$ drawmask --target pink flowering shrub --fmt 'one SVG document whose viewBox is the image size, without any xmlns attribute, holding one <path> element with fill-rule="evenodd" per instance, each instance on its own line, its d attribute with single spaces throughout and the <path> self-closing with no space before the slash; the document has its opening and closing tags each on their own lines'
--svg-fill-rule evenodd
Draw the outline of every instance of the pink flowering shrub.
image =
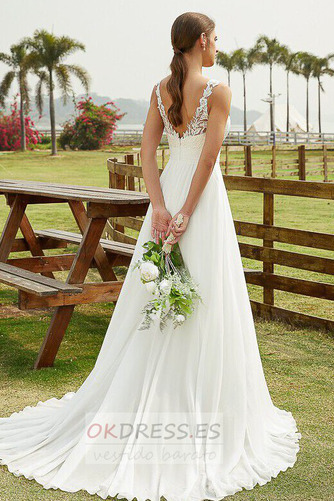
<svg viewBox="0 0 334 501">
<path fill-rule="evenodd" d="M 90 150 L 97 149 L 111 142 L 116 125 L 117 120 L 123 117 L 126 113 L 118 114 L 119 109 L 115 105 L 113 101 L 108 102 L 100 106 L 93 103 L 92 98 L 88 97 L 83 99 L 76 104 L 76 110 L 78 114 L 74 119 L 68 121 L 63 124 L 63 130 L 59 138 L 59 143 L 62 148 L 68 146 L 73 149 Z M 111 104 L 115 109 L 106 107 Z"/>
<path fill-rule="evenodd" d="M 10 114 L 6 115 L 4 112 L 0 111 L 0 151 L 10 151 L 19 150 L 21 146 L 21 135 L 20 114 L 16 97 L 16 95 L 13 103 L 10 107 Z M 34 127 L 34 123 L 29 116 L 25 116 L 26 145 L 27 149 L 33 149 L 34 146 L 41 141 L 41 135 Z"/>
</svg>

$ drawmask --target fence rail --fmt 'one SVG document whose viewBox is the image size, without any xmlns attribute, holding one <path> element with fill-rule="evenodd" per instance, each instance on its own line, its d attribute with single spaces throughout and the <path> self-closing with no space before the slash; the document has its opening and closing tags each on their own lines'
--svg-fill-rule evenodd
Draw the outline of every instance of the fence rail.
<svg viewBox="0 0 334 501">
<path fill-rule="evenodd" d="M 309 176 L 320 176 L 324 182 L 329 182 L 331 177 L 334 178 L 334 144 L 332 148 L 325 144 L 320 145 L 317 147 L 303 144 L 296 147 L 283 147 L 275 145 L 266 148 L 247 145 L 237 150 L 232 150 L 234 157 L 229 154 L 230 146 L 224 146 L 220 164 L 224 170 L 224 174 L 237 173 L 243 173 L 247 176 L 260 175 L 273 178 L 282 177 L 296 177 L 300 180 L 305 180 Z"/>
<path fill-rule="evenodd" d="M 277 226 L 275 222 L 275 196 L 300 197 L 328 200 L 331 205 L 328 209 L 333 218 L 334 184 L 299 180 L 270 179 L 257 177 L 223 175 L 226 190 L 263 194 L 263 214 L 261 223 L 236 220 L 234 222 L 237 235 L 263 241 L 262 244 L 239 242 L 241 256 L 262 263 L 262 269 L 245 274 L 247 283 L 261 287 L 263 291 L 263 302 L 251 300 L 253 312 L 265 318 L 276 318 L 298 324 L 324 328 L 334 332 L 334 320 L 275 306 L 275 291 L 285 291 L 301 296 L 323 299 L 330 301 L 334 300 L 334 282 L 331 278 L 334 274 L 334 258 L 305 253 L 304 247 L 320 250 L 334 251 L 334 234 Z M 112 157 L 106 162 L 109 173 L 109 184 L 110 188 L 129 189 L 145 189 L 142 185 L 143 178 L 141 166 L 134 165 L 134 154 L 126 154 L 124 163 Z M 126 229 L 140 231 L 143 218 L 130 218 L 120 217 L 110 220 L 110 235 L 112 239 L 128 243 L 136 243 L 136 238 L 128 234 Z M 318 280 L 303 279 L 281 274 L 274 268 L 279 265 L 297 270 L 305 270 L 325 275 Z M 275 242 L 282 244 L 288 244 L 302 247 L 302 250 L 294 251 L 275 248 Z M 163 166 L 158 173 L 163 172 Z"/>
<path fill-rule="evenodd" d="M 220 165 L 222 170 L 225 175 L 240 175 L 271 178 L 295 178 L 301 180 L 305 180 L 311 176 L 316 180 L 321 180 L 325 182 L 334 181 L 334 145 L 331 147 L 325 144 L 314 146 L 309 145 L 289 146 L 282 146 L 278 145 L 266 146 L 247 145 L 243 146 L 232 146 L 223 144 L 220 156 Z M 156 152 L 163 169 L 169 157 L 169 149 L 161 146 Z M 140 165 L 139 147 L 135 154 L 134 150 L 121 153 L 126 154 L 134 154 L 136 165 Z"/>
<path fill-rule="evenodd" d="M 289 145 L 308 144 L 334 144 L 334 133 L 302 132 L 279 132 L 257 131 L 259 132 L 252 131 L 248 132 L 240 131 L 230 131 L 225 141 L 226 144 L 233 145 L 245 145 L 249 144 L 262 145 L 285 144 Z M 118 130 L 114 132 L 113 144 L 140 144 L 142 139 L 142 130 L 131 129 L 125 130 Z M 164 133 L 161 140 L 161 144 L 167 144 L 167 135 Z"/>
</svg>

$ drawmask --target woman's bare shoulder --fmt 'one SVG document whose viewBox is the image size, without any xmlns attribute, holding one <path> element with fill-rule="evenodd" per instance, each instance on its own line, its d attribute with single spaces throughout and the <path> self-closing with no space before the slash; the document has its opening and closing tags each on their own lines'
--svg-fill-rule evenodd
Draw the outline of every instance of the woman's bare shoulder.
<svg viewBox="0 0 334 501">
<path fill-rule="evenodd" d="M 186 79 L 186 83 L 190 84 L 189 86 L 201 87 L 205 86 L 208 82 L 215 79 L 208 78 L 203 76 L 197 76 L 199 77 L 194 77 Z M 172 75 L 170 74 L 159 80 L 161 87 L 165 87 L 167 83 L 170 79 Z M 224 85 L 221 81 L 220 84 Z"/>
<path fill-rule="evenodd" d="M 216 79 L 213 79 L 216 84 L 213 88 L 217 90 L 213 93 L 216 94 L 228 96 L 231 96 L 232 94 L 231 88 L 225 83 Z"/>
<path fill-rule="evenodd" d="M 220 106 L 225 103 L 225 104 L 231 102 L 232 92 L 229 86 L 225 83 L 216 79 L 212 78 L 208 78 L 201 76 L 195 86 L 191 85 L 187 86 L 189 92 L 191 87 L 194 89 L 194 92 L 199 91 L 197 90 L 206 86 L 208 82 L 213 81 L 215 84 L 212 90 L 212 95 L 210 101 Z M 171 77 L 171 73 L 160 80 L 157 81 L 160 83 L 160 90 L 165 91 L 167 83 Z"/>
<path fill-rule="evenodd" d="M 212 90 L 211 100 L 211 104 L 217 105 L 219 106 L 230 105 L 232 94 L 231 88 L 225 83 L 217 80 L 215 80 L 216 84 Z"/>
</svg>

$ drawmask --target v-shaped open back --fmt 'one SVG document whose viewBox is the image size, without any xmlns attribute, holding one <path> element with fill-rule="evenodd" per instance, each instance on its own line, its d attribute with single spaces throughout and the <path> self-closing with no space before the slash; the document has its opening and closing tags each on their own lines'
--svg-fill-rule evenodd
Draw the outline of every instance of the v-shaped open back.
<svg viewBox="0 0 334 501">
<path fill-rule="evenodd" d="M 161 98 L 160 89 L 160 81 L 156 85 L 156 93 L 158 102 L 158 106 L 167 134 L 174 136 L 181 140 L 188 136 L 198 135 L 205 132 L 208 118 L 207 99 L 211 93 L 214 86 L 218 84 L 220 80 L 213 79 L 209 79 L 204 88 L 198 105 L 193 116 L 187 124 L 186 129 L 182 135 L 176 130 L 170 122 Z"/>
</svg>

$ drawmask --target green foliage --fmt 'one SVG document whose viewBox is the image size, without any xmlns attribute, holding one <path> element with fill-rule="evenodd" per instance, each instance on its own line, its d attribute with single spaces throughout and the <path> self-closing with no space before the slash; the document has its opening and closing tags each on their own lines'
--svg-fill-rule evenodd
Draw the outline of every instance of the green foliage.
<svg viewBox="0 0 334 501">
<path fill-rule="evenodd" d="M 51 142 L 51 136 L 47 135 L 41 134 L 40 140 L 40 144 L 45 145 L 49 145 Z"/>
<path fill-rule="evenodd" d="M 161 274 L 166 274 L 165 255 L 162 250 L 163 243 L 161 237 L 158 243 L 152 241 L 148 241 L 143 244 L 143 247 L 148 250 L 143 253 L 142 259 L 146 261 L 151 261 L 158 266 Z M 175 243 L 169 255 L 172 262 L 176 268 L 184 266 L 184 264 L 181 253 L 180 248 L 178 243 Z"/>
<path fill-rule="evenodd" d="M 91 96 L 81 100 L 76 105 L 76 110 L 78 114 L 75 118 L 67 121 L 63 124 L 63 130 L 59 138 L 60 145 L 64 150 L 67 145 L 72 149 L 87 150 L 96 150 L 107 144 L 112 143 L 113 133 L 116 128 L 116 122 L 125 114 L 118 114 L 118 109 L 112 100 L 100 106 L 93 103 Z M 108 108 L 108 105 L 112 105 L 114 108 Z"/>
<path fill-rule="evenodd" d="M 181 325 L 194 310 L 194 301 L 198 299 L 202 301 L 197 284 L 193 280 L 183 261 L 178 243 L 174 244 L 169 252 L 165 252 L 161 237 L 159 243 L 149 240 L 142 245 L 147 250 L 143 253 L 142 258 L 133 264 L 132 269 L 141 268 L 142 264 L 149 262 L 153 265 L 153 270 L 149 269 L 148 274 L 144 270 L 144 275 L 141 275 L 141 281 L 148 286 L 155 297 L 149 300 L 142 310 L 144 317 L 139 330 L 148 329 L 155 318 L 159 318 L 160 328 L 162 330 L 166 328 L 169 318 L 173 321 L 174 329 L 179 325 Z M 155 289 L 153 291 L 150 286 Z"/>
</svg>

